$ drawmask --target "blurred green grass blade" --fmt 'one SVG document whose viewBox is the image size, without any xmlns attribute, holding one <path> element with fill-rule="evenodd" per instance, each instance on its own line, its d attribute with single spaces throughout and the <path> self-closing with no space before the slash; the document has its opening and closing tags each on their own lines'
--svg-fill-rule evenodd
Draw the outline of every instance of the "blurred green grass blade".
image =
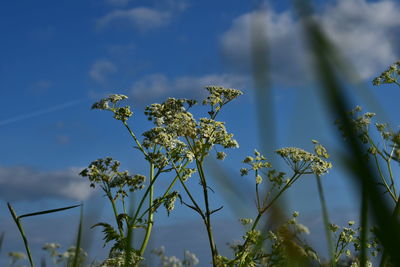
<svg viewBox="0 0 400 267">
<path fill-rule="evenodd" d="M 396 204 L 395 208 L 392 215 L 393 218 L 391 219 L 395 220 L 398 219 L 400 211 L 400 200 L 399 198 Z M 379 266 L 381 267 L 385 267 L 389 260 L 389 259 L 387 251 L 384 251 L 382 256 L 381 261 Z"/>
<path fill-rule="evenodd" d="M 392 217 L 388 203 L 382 197 L 377 185 L 377 176 L 375 171 L 365 159 L 362 145 L 359 141 L 346 111 L 350 110 L 350 106 L 344 95 L 343 89 L 339 82 L 338 71 L 332 65 L 332 60 L 337 53 L 325 36 L 318 25 L 312 17 L 312 10 L 307 1 L 296 1 L 298 12 L 303 22 L 306 38 L 313 52 L 315 67 L 316 72 L 319 76 L 325 98 L 326 102 L 335 116 L 340 119 L 343 124 L 344 131 L 348 137 L 348 143 L 347 147 L 353 161 L 350 170 L 353 174 L 355 182 L 368 193 L 368 199 L 376 222 L 380 230 L 376 234 L 381 241 L 385 249 L 389 254 L 395 266 L 400 266 L 400 255 L 397 248 L 400 241 L 400 226 L 398 221 Z"/>
<path fill-rule="evenodd" d="M 360 227 L 361 225 L 360 239 L 361 243 L 360 260 L 360 266 L 367 266 L 367 249 L 366 244 L 368 236 L 368 193 L 367 188 L 363 185 L 362 191 L 361 212 L 360 216 L 361 220 Z"/>
<path fill-rule="evenodd" d="M 255 97 L 259 136 L 259 140 L 262 154 L 267 156 L 272 154 L 276 148 L 276 129 L 277 129 L 275 112 L 274 97 L 271 85 L 270 72 L 270 53 L 268 39 L 268 22 L 265 7 L 261 6 L 257 11 L 256 15 L 252 17 L 251 24 L 251 55 L 255 93 Z M 262 217 L 267 219 L 261 225 L 262 235 L 265 235 L 272 226 L 282 224 L 285 220 L 286 214 L 284 214 L 286 210 L 285 205 L 285 196 L 281 196 L 279 200 L 270 210 L 267 216 Z M 279 167 L 274 157 L 270 156 L 269 160 L 273 167 Z M 266 190 L 270 187 L 271 183 L 267 180 L 265 184 Z M 256 250 L 260 249 L 264 244 L 263 242 L 255 247 Z"/>
<path fill-rule="evenodd" d="M 46 261 L 44 256 L 41 257 L 41 262 L 40 266 L 42 267 L 46 267 Z"/>
<path fill-rule="evenodd" d="M 324 193 L 322 183 L 320 178 L 317 174 L 316 178 L 318 190 L 320 200 L 322 211 L 323 220 L 325 233 L 326 235 L 326 239 L 328 251 L 330 257 L 330 261 L 332 265 L 332 266 L 336 266 L 334 259 L 334 253 L 333 242 L 331 234 L 331 230 L 330 232 L 329 227 L 330 220 Z"/>
<path fill-rule="evenodd" d="M 32 257 L 28 241 L 22 225 L 20 222 L 20 218 L 17 215 L 10 203 L 7 203 L 7 205 L 13 219 L 17 226 L 22 238 L 23 238 L 24 245 L 27 253 L 28 259 L 30 263 L 31 267 L 34 267 L 34 263 Z"/>
<path fill-rule="evenodd" d="M 40 211 L 41 212 L 36 212 L 32 213 L 24 214 L 18 217 L 19 218 L 34 216 L 46 214 L 70 209 L 78 207 L 82 205 L 83 204 L 78 204 L 80 205 L 76 205 L 60 208 L 55 209 Z"/>
<path fill-rule="evenodd" d="M 262 153 L 266 155 L 270 154 L 275 148 L 276 139 L 275 126 L 274 104 L 272 90 L 270 83 L 270 62 L 267 32 L 267 20 L 263 8 L 260 8 L 257 15 L 252 18 L 251 25 L 251 54 L 255 92 L 256 109 L 258 122 L 259 138 Z"/>
<path fill-rule="evenodd" d="M 0 236 L 0 255 L 1 253 L 3 244 L 5 233 L 4 231 L 3 231 Z"/>
<path fill-rule="evenodd" d="M 78 205 L 76 206 L 81 206 L 80 212 L 80 216 L 78 230 L 76 243 L 75 248 L 75 253 L 72 267 L 79 267 L 80 263 L 81 249 L 82 229 L 83 223 L 83 204 Z"/>
</svg>

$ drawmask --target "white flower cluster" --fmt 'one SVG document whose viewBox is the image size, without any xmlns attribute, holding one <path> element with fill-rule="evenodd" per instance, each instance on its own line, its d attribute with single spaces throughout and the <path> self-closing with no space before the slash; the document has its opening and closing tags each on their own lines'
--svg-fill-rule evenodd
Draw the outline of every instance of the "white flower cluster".
<svg viewBox="0 0 400 267">
<path fill-rule="evenodd" d="M 398 83 L 398 80 L 400 76 L 400 61 L 398 61 L 393 64 L 379 76 L 374 79 L 372 83 L 376 86 L 383 84 Z"/>
<path fill-rule="evenodd" d="M 275 152 L 282 157 L 295 172 L 304 174 L 309 173 L 313 173 L 317 175 L 322 175 L 327 173 L 332 166 L 332 164 L 322 159 L 318 156 L 299 148 L 293 147 L 288 147 L 280 149 Z M 323 151 L 320 147 L 319 150 Z"/>
<path fill-rule="evenodd" d="M 216 111 L 218 111 L 221 107 L 229 102 L 234 99 L 243 94 L 240 90 L 228 88 L 225 88 L 221 86 L 207 86 L 205 87 L 209 92 L 209 96 L 203 101 L 203 105 L 210 104 L 211 106 L 215 106 L 219 105 L 220 106 L 216 107 Z"/>
<path fill-rule="evenodd" d="M 92 105 L 92 109 L 108 110 L 114 113 L 114 118 L 123 122 L 126 122 L 128 118 L 132 116 L 133 114 L 131 110 L 130 111 L 130 106 L 118 107 L 117 108 L 117 103 L 122 100 L 124 100 L 128 98 L 127 96 L 119 94 L 111 94 L 113 95 L 109 95 L 109 97 L 102 99 L 98 102 L 97 102 Z M 111 101 L 111 105 L 110 107 L 110 103 Z"/>
</svg>

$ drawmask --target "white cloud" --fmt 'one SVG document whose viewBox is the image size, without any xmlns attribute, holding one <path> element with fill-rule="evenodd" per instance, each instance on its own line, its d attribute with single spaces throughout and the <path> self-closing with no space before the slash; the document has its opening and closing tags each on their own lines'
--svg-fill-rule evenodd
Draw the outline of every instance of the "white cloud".
<svg viewBox="0 0 400 267">
<path fill-rule="evenodd" d="M 400 40 L 398 37 L 400 21 L 398 15 L 400 11 L 400 6 L 393 1 L 367 2 L 364 0 L 357 0 L 349 1 L 341 0 L 334 6 L 330 6 L 326 9 L 325 13 L 318 18 L 321 22 L 328 35 L 353 63 L 361 76 L 361 77 L 366 78 L 377 75 L 390 64 L 397 60 L 399 53 L 395 48 L 400 44 Z"/>
<path fill-rule="evenodd" d="M 89 72 L 89 76 L 94 80 L 99 83 L 103 83 L 105 82 L 108 75 L 117 72 L 117 67 L 111 61 L 107 60 L 98 60 L 93 63 Z"/>
<path fill-rule="evenodd" d="M 333 5 L 327 6 L 321 13 L 316 14 L 316 18 L 329 37 L 353 64 L 360 75 L 364 79 L 380 73 L 382 69 L 395 61 L 399 55 L 398 46 L 400 41 L 397 29 L 400 25 L 398 14 L 400 10 L 399 5 L 392 1 L 368 2 L 364 0 L 339 0 Z M 220 40 L 222 52 L 228 63 L 232 64 L 241 71 L 251 71 L 251 53 L 252 41 L 257 41 L 258 32 L 252 36 L 252 29 L 263 25 L 267 37 L 271 63 L 271 72 L 273 80 L 280 84 L 290 85 L 307 82 L 310 78 L 309 66 L 310 60 L 302 38 L 300 22 L 296 19 L 290 11 L 280 13 L 268 8 L 263 10 L 259 10 L 244 14 L 234 20 L 230 28 L 222 35 Z"/>
<path fill-rule="evenodd" d="M 49 198 L 57 198 L 77 200 L 80 201 L 85 200 L 92 194 L 93 190 L 89 185 L 88 181 L 80 176 L 79 177 L 80 168 L 71 168 L 63 170 L 53 171 L 43 171 L 24 166 L 8 167 L 4 167 L 0 166 L 0 194 L 1 198 L 7 201 L 30 200 L 35 200 Z"/>
<path fill-rule="evenodd" d="M 187 7 L 187 2 L 184 0 L 169 0 L 163 5 L 159 7 L 154 8 L 146 7 L 142 6 L 129 9 L 120 9 L 112 11 L 99 19 L 96 25 L 101 29 L 111 24 L 115 24 L 126 25 L 130 26 L 137 30 L 142 31 L 146 31 L 162 27 L 168 25 L 175 16 L 184 11 Z M 113 0 L 114 3 L 117 0 Z M 120 0 L 116 2 L 122 2 Z"/>
<path fill-rule="evenodd" d="M 245 89 L 249 87 L 250 81 L 248 77 L 242 75 L 224 74 L 216 75 L 218 74 L 212 74 L 200 76 L 183 76 L 171 79 L 162 74 L 151 74 L 133 83 L 129 93 L 132 99 L 136 102 L 148 104 L 148 102 L 164 98 L 173 95 L 176 97 L 180 97 L 195 98 L 201 96 L 205 93 L 204 87 L 208 85 L 220 85 L 226 87 L 232 88 Z"/>
<path fill-rule="evenodd" d="M 111 23 L 120 22 L 127 23 L 137 29 L 144 31 L 160 27 L 169 23 L 170 19 L 170 13 L 152 9 L 144 7 L 140 7 L 127 10 L 116 10 L 112 12 L 101 18 L 98 22 L 99 27 L 103 27 Z"/>
</svg>

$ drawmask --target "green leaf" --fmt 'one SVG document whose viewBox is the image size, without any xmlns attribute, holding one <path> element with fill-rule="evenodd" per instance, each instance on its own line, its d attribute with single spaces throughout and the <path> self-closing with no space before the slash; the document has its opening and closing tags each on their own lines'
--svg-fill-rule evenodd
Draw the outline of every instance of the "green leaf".
<svg viewBox="0 0 400 267">
<path fill-rule="evenodd" d="M 102 233 L 103 232 L 105 236 L 104 236 L 103 240 L 105 240 L 103 247 L 105 247 L 108 242 L 113 241 L 113 240 L 117 242 L 120 240 L 121 240 L 121 236 L 118 233 L 110 224 L 101 222 L 92 226 L 91 228 L 94 228 L 102 225 L 103 229 Z"/>
</svg>

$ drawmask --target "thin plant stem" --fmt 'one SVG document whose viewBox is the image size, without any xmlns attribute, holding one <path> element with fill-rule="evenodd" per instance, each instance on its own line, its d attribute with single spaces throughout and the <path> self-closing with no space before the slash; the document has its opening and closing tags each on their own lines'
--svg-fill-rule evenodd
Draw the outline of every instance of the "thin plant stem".
<svg viewBox="0 0 400 267">
<path fill-rule="evenodd" d="M 271 201 L 270 204 L 263 208 L 261 211 L 263 213 L 271 207 L 274 203 L 283 193 L 286 190 L 303 174 L 296 172 L 295 172 L 291 178 L 290 177 L 289 181 L 278 193 Z"/>
<path fill-rule="evenodd" d="M 120 236 L 122 237 L 124 236 L 123 229 L 120 223 L 119 222 L 118 217 L 118 213 L 116 205 L 114 200 L 111 194 L 110 189 L 111 188 L 107 188 L 106 194 L 110 201 L 112 206 L 113 212 L 118 228 Z"/>
<path fill-rule="evenodd" d="M 390 187 L 387 183 L 386 179 L 383 174 L 379 163 L 378 158 L 375 154 L 374 156 L 375 162 L 377 167 L 378 173 L 383 183 L 386 188 L 386 189 L 389 193 L 392 199 L 396 202 L 397 202 L 396 196 L 395 196 Z"/>
<path fill-rule="evenodd" d="M 125 198 L 124 196 L 123 196 L 122 195 L 121 200 L 123 211 L 126 215 L 127 213 L 124 197 Z M 121 187 L 120 185 L 120 190 L 123 191 L 122 185 Z"/>
<path fill-rule="evenodd" d="M 136 222 L 136 221 L 138 218 L 139 213 L 144 203 L 147 196 L 150 192 L 152 189 L 154 184 L 158 177 L 161 172 L 161 170 L 159 170 L 155 176 L 151 180 L 149 185 L 140 201 L 140 202 L 132 219 L 132 222 L 133 226 Z"/>
<path fill-rule="evenodd" d="M 251 231 L 255 230 L 260 220 L 263 215 L 275 202 L 282 194 L 284 192 L 301 176 L 301 173 L 295 172 L 294 173 L 287 183 L 277 194 L 270 202 L 270 203 L 263 208 L 258 210 L 258 212 L 257 216 L 254 221 L 251 228 Z M 243 254 L 243 253 L 249 241 L 247 237 L 245 241 L 244 241 L 242 253 L 241 253 L 234 258 L 231 262 L 233 262 L 237 260 L 244 255 Z"/>
<path fill-rule="evenodd" d="M 205 217 L 206 219 L 204 221 L 206 225 L 209 242 L 212 255 L 213 265 L 216 266 L 216 258 L 218 255 L 218 253 L 213 234 L 212 230 L 211 221 L 211 214 L 209 205 L 208 188 L 203 168 L 202 163 L 202 161 L 198 161 L 196 158 L 196 161 L 197 167 L 199 171 L 199 175 L 201 178 L 201 184 L 203 188 L 203 193 L 206 212 L 205 213 Z"/>
<path fill-rule="evenodd" d="M 126 128 L 134 140 L 138 147 L 141 152 L 147 157 L 148 155 L 146 151 L 144 149 L 134 133 L 130 128 L 128 124 L 124 121 L 123 123 Z"/>
<path fill-rule="evenodd" d="M 316 179 L 318 188 L 319 196 L 321 205 L 325 231 L 328 250 L 331 260 L 331 265 L 334 267 L 336 266 L 336 262 L 334 259 L 334 253 L 332 239 L 330 231 L 328 227 L 330 221 L 325 198 L 322 183 L 319 176 L 315 175 Z"/>
<path fill-rule="evenodd" d="M 153 224 L 154 223 L 153 221 L 154 213 L 151 209 L 148 214 L 148 218 L 146 231 L 144 239 L 140 249 L 139 255 L 142 256 L 143 256 L 146 248 L 149 241 L 152 230 Z M 153 203 L 154 188 L 153 184 L 150 188 L 149 197 L 149 207 L 152 207 Z M 154 164 L 152 163 L 150 163 L 150 175 L 149 173 L 150 179 L 150 183 L 153 181 L 154 177 Z"/>
<path fill-rule="evenodd" d="M 22 225 L 20 221 L 20 219 L 16 214 L 10 203 L 7 203 L 8 208 L 17 226 L 22 237 L 27 254 L 31 267 L 34 267 L 34 264 L 31 253 L 27 238 Z"/>
<path fill-rule="evenodd" d="M 179 178 L 179 176 L 177 175 L 170 184 L 169 186 L 164 193 L 161 198 L 164 199 L 168 194 L 171 190 L 176 182 Z M 146 209 L 137 219 L 140 220 L 149 210 L 153 208 L 154 207 L 150 207 Z M 183 168 L 185 168 L 189 162 L 188 160 L 180 169 L 179 172 L 183 170 Z"/>
<path fill-rule="evenodd" d="M 191 200 L 193 204 L 195 207 L 195 209 L 199 214 L 202 218 L 204 222 L 205 220 L 205 216 L 203 212 L 198 204 L 195 200 L 190 191 L 187 187 L 185 183 L 180 175 L 180 173 L 176 168 L 175 164 L 173 163 L 172 162 L 173 168 L 174 168 L 181 183 L 185 191 Z"/>
<path fill-rule="evenodd" d="M 386 161 L 387 166 L 389 173 L 389 174 L 391 181 L 391 187 L 393 190 L 394 195 L 396 196 L 396 188 L 394 186 L 394 179 L 392 170 L 390 162 L 391 158 L 392 158 L 395 147 L 393 147 L 393 148 L 390 155 Z"/>
</svg>

